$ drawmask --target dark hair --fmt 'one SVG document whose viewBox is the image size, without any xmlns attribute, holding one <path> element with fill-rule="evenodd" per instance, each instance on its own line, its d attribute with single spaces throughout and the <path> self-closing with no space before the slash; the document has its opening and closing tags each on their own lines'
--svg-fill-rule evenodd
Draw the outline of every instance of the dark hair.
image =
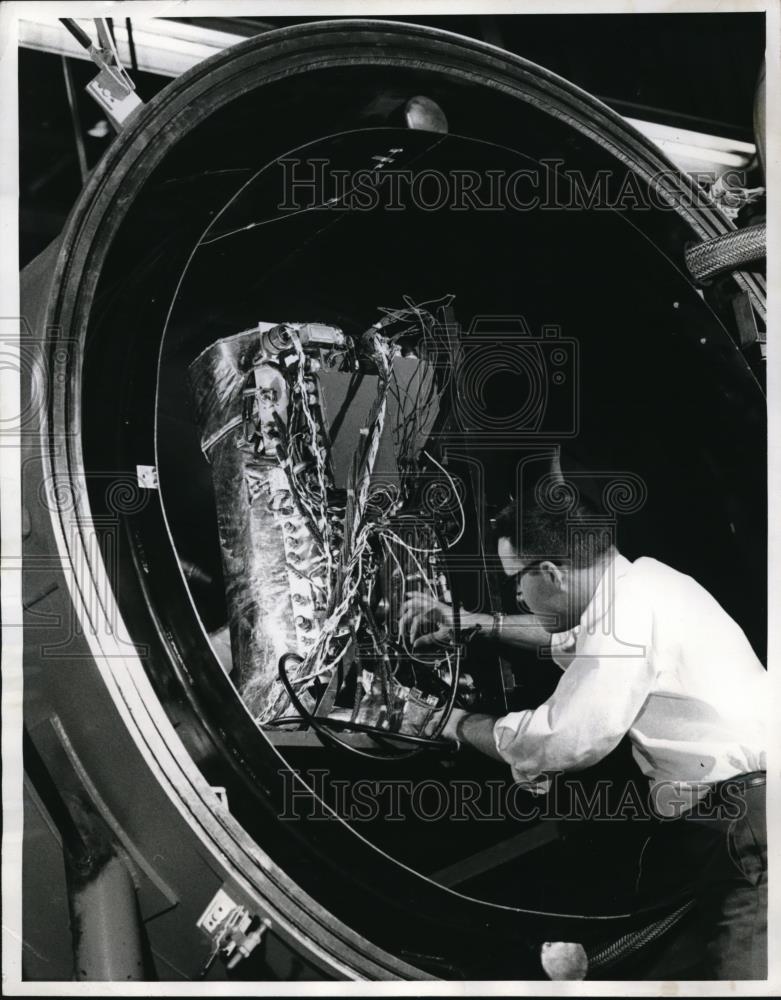
<svg viewBox="0 0 781 1000">
<path fill-rule="evenodd" d="M 495 519 L 495 539 L 508 538 L 513 547 L 523 558 L 536 560 L 549 559 L 557 564 L 566 563 L 578 568 L 591 566 L 610 549 L 614 542 L 610 524 L 600 517 L 596 508 L 587 500 L 579 499 L 563 509 L 553 509 L 532 501 L 517 501 L 503 508 Z"/>
</svg>

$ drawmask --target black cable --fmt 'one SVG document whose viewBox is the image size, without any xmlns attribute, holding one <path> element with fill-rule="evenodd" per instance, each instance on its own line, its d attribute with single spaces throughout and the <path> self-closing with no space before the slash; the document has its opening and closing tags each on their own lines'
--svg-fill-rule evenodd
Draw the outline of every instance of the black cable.
<svg viewBox="0 0 781 1000">
<path fill-rule="evenodd" d="M 288 716 L 263 725 L 274 727 L 286 723 L 290 724 L 294 722 L 307 723 L 310 717 L 317 719 L 319 723 L 344 732 L 352 732 L 369 735 L 390 742 L 396 740 L 403 741 L 423 746 L 431 746 L 432 742 L 436 745 L 432 748 L 453 750 L 453 742 L 446 740 L 434 740 L 430 738 L 401 733 L 397 734 L 383 730 L 379 730 L 375 727 L 347 720 L 312 715 L 308 713 L 307 718 Z"/>
<path fill-rule="evenodd" d="M 457 640 L 460 631 L 459 610 L 454 607 L 454 637 L 457 643 L 453 656 L 456 664 L 451 664 L 451 688 L 449 697 L 437 726 L 430 737 L 420 737 L 399 733 L 393 733 L 350 721 L 316 717 L 305 708 L 298 697 L 287 674 L 286 659 L 303 659 L 296 654 L 286 654 L 281 657 L 278 664 L 278 673 L 294 707 L 303 721 L 309 724 L 326 744 L 344 749 L 358 756 L 375 760 L 396 760 L 409 758 L 425 749 L 452 749 L 450 741 L 439 739 L 452 712 L 458 692 L 458 683 L 460 668 Z M 362 732 L 385 744 L 399 742 L 415 744 L 411 751 L 380 754 L 360 749 L 344 742 L 328 731 L 329 727 L 349 731 Z"/>
<path fill-rule="evenodd" d="M 68 18 L 61 18 L 60 20 L 63 25 L 82 47 L 88 49 L 92 47 L 93 43 L 88 34 L 79 26 L 75 20 Z"/>
<path fill-rule="evenodd" d="M 82 131 L 75 90 L 71 73 L 71 67 L 67 58 L 65 55 L 61 56 L 67 97 L 74 134 L 74 138 L 82 185 L 86 183 L 89 173 L 89 169 Z"/>
<path fill-rule="evenodd" d="M 299 712 L 301 718 L 311 726 L 325 745 L 346 750 L 354 755 L 374 760 L 404 759 L 420 752 L 420 748 L 417 747 L 410 751 L 394 754 L 381 754 L 359 749 L 339 739 L 327 730 L 322 721 L 317 719 L 307 711 L 296 694 L 288 677 L 284 664 L 288 658 L 296 658 L 300 662 L 301 658 L 293 654 L 286 654 L 281 657 L 278 665 L 279 675 L 295 709 Z"/>
<path fill-rule="evenodd" d="M 131 68 L 136 74 L 138 71 L 138 65 L 135 45 L 133 35 L 131 20 L 130 18 L 125 18 L 126 30 L 131 64 Z"/>
<path fill-rule="evenodd" d="M 285 725 L 296 724 L 300 727 L 305 725 L 305 720 L 299 716 L 284 716 L 263 723 L 263 729 L 277 728 Z"/>
</svg>

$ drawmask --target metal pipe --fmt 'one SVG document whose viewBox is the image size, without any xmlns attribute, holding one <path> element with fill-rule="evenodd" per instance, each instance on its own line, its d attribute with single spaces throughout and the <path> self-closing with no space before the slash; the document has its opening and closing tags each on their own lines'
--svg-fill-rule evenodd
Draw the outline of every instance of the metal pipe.
<svg viewBox="0 0 781 1000">
<path fill-rule="evenodd" d="M 82 134 L 81 123 L 76 102 L 75 91 L 72 78 L 71 70 L 66 57 L 62 56 L 62 61 L 66 90 L 71 117 L 82 184 L 86 183 L 89 171 L 84 143 Z"/>
<path fill-rule="evenodd" d="M 140 920 L 134 884 L 124 863 L 114 855 L 95 873 L 91 873 L 83 882 L 71 877 L 71 905 L 74 954 L 74 978 L 79 981 L 137 981 L 145 979 Z"/>
</svg>

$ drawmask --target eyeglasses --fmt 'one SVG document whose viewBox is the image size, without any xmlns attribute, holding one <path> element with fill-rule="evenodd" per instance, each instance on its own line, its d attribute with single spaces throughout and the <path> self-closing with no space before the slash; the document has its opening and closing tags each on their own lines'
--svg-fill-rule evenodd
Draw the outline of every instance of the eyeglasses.
<svg viewBox="0 0 781 1000">
<path fill-rule="evenodd" d="M 508 594 L 517 591 L 519 585 L 523 579 L 524 575 L 539 568 L 545 559 L 536 559 L 531 561 L 520 570 L 509 576 L 505 577 L 502 585 Z"/>
<path fill-rule="evenodd" d="M 541 558 L 531 560 L 519 571 L 512 578 L 518 581 L 527 573 L 539 568 L 545 560 Z"/>
</svg>

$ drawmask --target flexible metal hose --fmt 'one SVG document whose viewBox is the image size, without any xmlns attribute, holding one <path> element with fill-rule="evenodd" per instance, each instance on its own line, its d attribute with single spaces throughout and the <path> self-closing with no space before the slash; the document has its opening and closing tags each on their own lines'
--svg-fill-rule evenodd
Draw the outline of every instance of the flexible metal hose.
<svg viewBox="0 0 781 1000">
<path fill-rule="evenodd" d="M 601 946 L 598 951 L 593 951 L 588 954 L 588 962 L 589 974 L 596 970 L 602 970 L 615 964 L 628 955 L 634 953 L 657 940 L 671 929 L 687 914 L 691 911 L 695 904 L 695 900 L 691 900 L 686 903 L 666 916 L 643 928 L 626 934 L 610 944 Z"/>
<path fill-rule="evenodd" d="M 689 247 L 685 253 L 686 264 L 693 277 L 699 282 L 704 282 L 720 274 L 740 270 L 765 258 L 766 252 L 766 225 L 762 223 L 743 229 L 737 230 Z"/>
</svg>

